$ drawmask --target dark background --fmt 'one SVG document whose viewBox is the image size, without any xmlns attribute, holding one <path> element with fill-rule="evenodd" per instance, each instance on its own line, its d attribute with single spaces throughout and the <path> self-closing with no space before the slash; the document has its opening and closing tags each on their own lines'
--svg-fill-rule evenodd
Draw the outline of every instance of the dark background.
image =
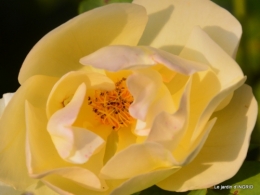
<svg viewBox="0 0 260 195">
<path fill-rule="evenodd" d="M 78 7 L 79 1 L 74 1 L 64 0 L 62 1 L 52 0 L 52 3 L 47 1 L 46 2 L 37 0 L 0 0 L 0 94 L 16 91 L 19 86 L 17 79 L 19 71 L 24 59 L 31 49 L 43 36 L 56 27 L 78 14 Z"/>
</svg>

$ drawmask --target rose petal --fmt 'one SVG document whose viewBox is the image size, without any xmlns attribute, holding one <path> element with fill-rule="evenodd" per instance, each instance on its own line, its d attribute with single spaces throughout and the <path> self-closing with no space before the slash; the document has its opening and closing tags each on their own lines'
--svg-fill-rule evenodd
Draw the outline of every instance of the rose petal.
<svg viewBox="0 0 260 195">
<path fill-rule="evenodd" d="M 157 115 L 154 120 L 151 130 L 148 136 L 146 141 L 153 141 L 162 144 L 163 146 L 171 151 L 173 151 L 177 145 L 178 145 L 182 138 L 185 133 L 189 121 L 190 109 L 190 96 L 191 84 L 191 80 L 189 80 L 185 87 L 184 94 L 183 92 L 178 110 L 174 113 L 173 114 L 169 113 L 163 112 Z"/>
<path fill-rule="evenodd" d="M 5 184 L 0 183 L 0 189 L 1 195 L 20 195 L 21 193 L 21 192 L 16 190 L 9 186 L 3 185 Z"/>
<path fill-rule="evenodd" d="M 226 84 L 231 82 L 235 79 L 239 77 L 244 77 L 243 73 L 239 65 L 217 44 L 199 27 L 194 27 L 191 32 L 190 36 L 183 50 L 181 51 L 180 56 L 185 58 L 191 60 L 205 64 L 207 64 L 216 74 L 222 87 L 226 85 Z"/>
<path fill-rule="evenodd" d="M 153 70 L 146 69 L 144 70 L 136 70 L 132 75 L 128 77 L 127 81 L 127 85 L 130 92 L 134 96 L 134 101 L 129 108 L 129 112 L 134 118 L 138 119 L 137 124 L 135 131 L 136 134 L 141 136 L 148 135 L 150 131 L 151 126 L 156 115 L 164 111 L 170 113 L 172 113 L 174 109 L 173 101 L 171 96 L 168 90 L 164 85 L 161 77 L 157 72 Z"/>
<path fill-rule="evenodd" d="M 36 178 L 42 177 L 41 175 L 50 170 L 59 168 L 67 166 L 71 166 L 70 164 L 60 158 L 59 154 L 57 152 L 49 134 L 47 131 L 47 118 L 44 109 L 37 108 L 32 105 L 27 101 L 25 109 L 26 113 L 26 162 L 28 170 L 30 176 Z"/>
<path fill-rule="evenodd" d="M 8 104 L 12 97 L 13 97 L 14 93 L 6 93 L 2 95 L 4 96 L 2 97 L 4 98 L 0 99 L 0 119 L 2 114 L 3 113 L 5 108 Z"/>
<path fill-rule="evenodd" d="M 47 129 L 51 136 L 53 142 L 60 156 L 65 160 L 69 162 L 76 163 L 80 163 L 78 164 L 84 163 L 98 150 L 103 146 L 104 140 L 100 137 L 94 133 L 86 129 L 78 127 L 72 127 L 72 125 L 75 121 L 85 98 L 86 86 L 83 82 L 78 88 L 70 102 L 63 108 L 54 113 L 49 120 Z"/>
<path fill-rule="evenodd" d="M 166 168 L 149 172 L 149 173 L 142 174 L 136 175 L 138 176 L 133 177 L 122 184 L 114 190 L 112 191 L 111 195 L 127 195 L 132 194 L 136 192 L 139 192 L 143 190 L 152 186 L 165 178 L 166 178 L 171 175 L 175 172 L 179 170 L 179 167 L 169 167 L 171 168 Z"/>
<path fill-rule="evenodd" d="M 257 103 L 249 86 L 244 85 L 237 90 L 236 90 L 230 104 L 221 111 L 214 113 L 213 116 L 218 118 L 218 119 L 211 132 L 204 146 L 196 158 L 189 164 L 188 164 L 176 173 L 158 184 L 158 186 L 164 189 L 172 191 L 185 191 L 193 189 L 197 189 L 208 188 L 232 177 L 238 170 L 245 159 L 249 143 L 251 133 L 255 124 L 257 113 Z"/>
<path fill-rule="evenodd" d="M 138 43 L 139 39 L 142 34 L 147 21 L 147 16 L 145 10 L 142 6 L 131 4 L 113 4 L 101 7 L 100 7 L 79 15 L 71 20 L 55 29 L 42 38 L 33 48 L 26 58 L 20 71 L 19 77 L 19 81 L 21 84 L 29 77 L 37 74 L 55 76 L 59 77 L 72 70 L 79 70 L 82 66 L 78 63 L 78 59 L 93 52 L 98 49 L 111 44 L 118 44 L 135 45 Z"/>
<path fill-rule="evenodd" d="M 43 183 L 56 192 L 61 195 L 83 194 L 100 195 L 108 195 L 110 190 L 105 186 L 101 186 L 103 187 L 105 187 L 100 190 L 94 189 L 96 190 L 86 188 L 86 186 L 75 182 L 73 182 L 68 178 L 63 177 L 59 175 L 52 175 L 45 177 L 42 181 Z M 105 191 L 103 193 L 103 190 L 107 190 Z"/>
<path fill-rule="evenodd" d="M 134 144 L 114 155 L 104 166 L 101 170 L 101 174 L 103 178 L 110 179 L 123 179 L 130 178 L 135 176 L 153 171 L 157 169 L 162 169 L 171 167 L 175 165 L 175 161 L 170 152 L 161 145 L 156 143 L 150 142 L 139 144 Z"/>
<path fill-rule="evenodd" d="M 34 76 L 24 83 L 15 93 L 15 94 L 7 106 L 1 118 L 0 123 L 0 165 L 1 169 L 0 174 L 0 180 L 7 184 L 11 185 L 18 189 L 23 190 L 35 181 L 29 178 L 26 166 L 25 143 L 25 129 L 26 131 L 25 122 L 25 100 L 27 100 L 35 106 L 41 108 L 45 108 L 47 97 L 50 91 L 57 79 L 52 77 L 40 76 Z"/>
<path fill-rule="evenodd" d="M 243 78 L 236 80 L 224 89 L 222 91 L 218 91 L 218 84 L 213 82 L 215 82 L 212 74 L 207 74 L 209 75 L 205 77 L 200 81 L 198 81 L 194 74 L 192 90 L 190 98 L 191 99 L 190 106 L 191 106 L 190 111 L 192 111 L 190 115 L 190 120 L 186 131 L 181 141 L 177 146 L 173 153 L 176 160 L 181 162 L 187 158 L 187 154 L 190 154 L 194 149 L 199 147 L 199 145 L 208 133 L 210 127 L 208 128 L 206 127 L 209 120 L 217 106 L 230 92 L 232 92 L 239 87 L 244 83 L 245 79 Z M 204 95 L 202 97 L 200 92 Z"/>
<path fill-rule="evenodd" d="M 194 26 L 199 26 L 217 43 L 231 56 L 235 57 L 237 49 L 242 32 L 241 26 L 237 20 L 227 11 L 210 1 L 206 0 L 164 0 L 160 1 L 138 0 L 134 0 L 133 3 L 141 5 L 145 7 L 149 16 L 149 20 L 143 35 L 138 45 L 149 45 L 156 48 L 160 48 L 175 54 L 177 54 L 181 51 L 187 40 Z"/>
<path fill-rule="evenodd" d="M 26 190 L 22 195 L 31 195 L 31 193 L 37 195 L 59 195 L 39 180 L 37 181 L 39 182 L 36 182 L 32 185 L 26 189 Z M 20 195 L 21 195 L 21 193 L 19 194 Z"/>
<path fill-rule="evenodd" d="M 128 46 L 121 46 L 123 45 L 118 46 L 112 45 L 114 46 L 110 46 L 104 47 L 91 54 L 80 59 L 80 63 L 84 65 L 91 65 L 97 68 L 104 69 L 110 71 L 117 71 L 123 69 L 138 67 L 152 66 L 158 64 L 162 64 L 166 66 L 169 70 L 175 71 L 182 74 L 190 75 L 195 72 L 202 71 L 206 70 L 208 67 L 202 64 L 187 60 L 180 57 L 164 51 L 150 47 L 144 46 L 138 46 L 134 47 Z"/>
<path fill-rule="evenodd" d="M 115 86 L 114 87 L 114 82 L 104 75 L 98 73 L 78 71 L 73 71 L 64 75 L 54 86 L 49 96 L 47 103 L 47 115 L 49 119 L 53 113 L 62 108 L 65 106 L 64 104 L 69 102 L 72 97 L 80 84 L 85 83 L 89 90 L 90 89 L 113 90 Z"/>
</svg>

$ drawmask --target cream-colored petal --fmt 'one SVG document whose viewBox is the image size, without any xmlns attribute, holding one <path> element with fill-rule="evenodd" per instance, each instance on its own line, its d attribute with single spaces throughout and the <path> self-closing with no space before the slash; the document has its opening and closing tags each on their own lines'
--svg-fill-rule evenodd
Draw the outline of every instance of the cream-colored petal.
<svg viewBox="0 0 260 195">
<path fill-rule="evenodd" d="M 1 195 L 20 195 L 21 193 L 21 191 L 18 191 L 14 189 L 11 187 L 7 186 L 2 183 L 0 183 L 0 189 Z"/>
<path fill-rule="evenodd" d="M 70 20 L 52 31 L 43 37 L 33 48 L 26 58 L 20 71 L 19 78 L 19 82 L 22 83 L 31 76 L 37 74 L 55 76 L 59 77 L 72 70 L 77 70 L 82 67 L 78 62 L 80 58 L 89 54 L 107 45 L 115 44 L 136 45 L 138 42 L 142 34 L 147 21 L 147 16 L 145 10 L 142 6 L 131 4 L 111 4 L 106 6 L 100 7 L 84 13 Z"/>
<path fill-rule="evenodd" d="M 232 57 L 231 57 L 216 43 L 199 27 L 194 27 L 192 30 L 188 40 L 180 54 L 181 57 L 208 65 L 214 72 L 217 76 L 222 87 L 226 85 L 226 84 L 231 82 L 239 77 L 243 77 L 243 73 L 239 65 L 235 61 Z"/>
<path fill-rule="evenodd" d="M 144 69 L 142 70 L 136 70 L 133 74 L 128 77 L 127 82 L 128 89 L 133 96 L 134 97 L 134 101 L 129 108 L 129 112 L 134 118 L 138 119 L 137 124 L 135 131 L 136 134 L 141 136 L 148 135 L 150 131 L 151 126 L 155 117 L 160 113 L 164 111 L 168 113 L 173 113 L 174 107 L 171 95 L 166 87 L 163 83 L 162 79 L 159 73 L 151 69 Z"/>
<path fill-rule="evenodd" d="M 74 182 L 68 178 L 60 176 L 61 175 L 52 175 L 48 176 L 43 179 L 42 180 L 43 183 L 56 192 L 61 195 L 78 195 L 82 194 L 99 195 L 109 195 L 109 192 L 112 191 L 105 186 L 104 187 L 102 190 L 93 189 L 89 189 L 84 185 Z"/>
<path fill-rule="evenodd" d="M 162 64 L 166 66 L 169 70 L 175 71 L 182 74 L 190 75 L 196 72 L 206 70 L 208 67 L 202 64 L 187 60 L 180 57 L 164 51 L 150 47 L 146 46 L 137 46 L 135 47 L 119 45 L 118 46 L 110 46 L 104 47 L 91 54 L 80 59 L 80 63 L 84 65 L 91 65 L 97 68 L 104 69 L 110 71 L 118 71 L 118 70 L 131 68 L 140 67 L 150 66 L 158 64 Z"/>
<path fill-rule="evenodd" d="M 171 167 L 167 168 L 161 169 L 138 175 L 128 180 L 122 184 L 117 188 L 113 191 L 112 191 L 111 195 L 127 195 L 135 193 L 143 190 L 154 185 L 165 178 L 166 178 L 171 175 L 175 172 L 179 170 L 179 167 Z"/>
<path fill-rule="evenodd" d="M 98 73 L 89 72 L 77 71 L 71 71 L 63 76 L 54 86 L 49 96 L 47 103 L 47 113 L 48 119 L 54 113 L 58 110 L 64 107 L 70 101 L 77 89 L 80 84 L 85 83 L 85 84 L 89 90 L 90 87 L 91 89 L 112 90 L 115 88 L 114 83 L 106 76 L 102 74 Z"/>
<path fill-rule="evenodd" d="M 108 179 L 123 179 L 130 178 L 135 176 L 153 171 L 157 169 L 162 169 L 171 167 L 175 165 L 175 161 L 171 154 L 169 150 L 165 149 L 162 145 L 154 142 L 148 142 L 140 144 L 134 144 L 116 154 L 107 162 L 101 170 L 101 174 L 103 178 Z"/>
<path fill-rule="evenodd" d="M 186 84 L 184 92 L 181 98 L 180 104 L 178 109 L 174 114 L 163 112 L 157 115 L 155 118 L 149 134 L 146 141 L 153 141 L 162 144 L 163 146 L 171 151 L 173 151 L 177 145 L 178 145 L 186 131 L 189 120 L 190 110 L 190 98 L 191 80 L 188 80 L 190 81 Z"/>
<path fill-rule="evenodd" d="M 118 141 L 117 152 L 118 152 L 130 146 L 131 145 L 136 143 L 137 136 L 133 133 L 134 129 L 134 125 L 130 126 L 132 127 L 128 127 L 120 129 L 117 133 L 118 135 Z"/>
<path fill-rule="evenodd" d="M 208 139 L 196 158 L 189 164 L 165 180 L 159 183 L 158 186 L 164 189 L 172 191 L 184 191 L 196 189 L 208 188 L 232 177 L 238 170 L 242 164 L 246 156 L 249 144 L 250 136 L 256 120 L 257 112 L 257 103 L 253 95 L 250 86 L 244 85 L 237 90 L 236 90 L 230 104 L 222 110 L 214 113 L 213 117 L 217 117 L 217 121 L 209 135 Z"/>
<path fill-rule="evenodd" d="M 34 182 L 35 181 L 28 177 L 28 172 L 26 166 L 25 143 L 26 126 L 25 125 L 25 100 L 27 100 L 37 107 L 41 108 L 45 108 L 48 96 L 54 84 L 57 80 L 56 78 L 43 76 L 34 76 L 24 83 L 15 93 L 13 97 L 7 106 L 0 120 L 0 165 L 1 169 L 0 174 L 0 180 L 7 184 L 15 187 L 21 191 Z"/>
<path fill-rule="evenodd" d="M 209 132 L 211 128 L 210 122 L 207 126 L 207 124 L 214 111 L 221 101 L 226 97 L 232 92 L 242 85 L 246 79 L 244 78 L 238 79 L 231 83 L 223 89 L 220 92 L 218 88 L 218 83 L 214 83 L 214 78 L 212 74 L 207 74 L 202 81 L 198 81 L 196 77 L 193 78 L 193 84 L 190 98 L 191 100 L 190 105 L 190 120 L 186 131 L 181 141 L 177 146 L 177 147 L 173 152 L 174 157 L 179 161 L 182 162 L 191 152 L 196 150 L 205 138 Z M 211 122 L 214 123 L 214 121 Z"/>
<path fill-rule="evenodd" d="M 108 189 L 108 188 L 104 180 L 103 179 L 99 179 L 94 173 L 89 170 L 79 167 L 67 167 L 63 168 L 53 170 L 44 175 L 45 176 L 41 179 L 44 181 L 45 179 L 57 176 L 59 176 L 63 178 L 71 180 L 71 182 L 77 183 L 77 184 L 82 186 L 86 188 L 91 190 L 104 191 Z"/>
<path fill-rule="evenodd" d="M 143 35 L 138 45 L 149 45 L 156 48 L 160 48 L 175 54 L 177 54 L 181 51 L 187 40 L 194 26 L 199 26 L 217 43 L 231 56 L 235 56 L 236 52 L 242 32 L 241 26 L 237 20 L 227 11 L 210 1 L 206 0 L 163 0 L 159 1 L 139 0 L 134 0 L 133 3 L 141 5 L 145 7 L 149 16 L 149 19 Z"/>
<path fill-rule="evenodd" d="M 8 104 L 12 97 L 13 97 L 14 93 L 6 93 L 4 94 L 3 95 L 3 96 L 0 100 L 0 119 L 2 114 L 3 113 L 5 108 Z"/>
<path fill-rule="evenodd" d="M 35 107 L 28 102 L 27 101 L 25 110 L 26 114 L 26 131 L 27 129 L 26 136 L 26 162 L 28 171 L 31 177 L 38 178 L 42 176 L 40 175 L 47 171 L 67 166 L 70 166 L 70 164 L 60 158 L 59 154 L 58 154 L 49 134 L 47 131 L 47 119 L 46 114 L 44 109 L 40 109 Z"/>
<path fill-rule="evenodd" d="M 46 130 L 47 119 L 44 111 L 33 107 L 28 101 L 27 103 L 26 111 L 27 127 L 27 146 L 26 150 L 27 158 L 27 165 L 29 172 L 32 177 L 39 178 L 43 178 L 47 176 L 53 175 L 58 175 L 69 179 L 74 182 L 76 182 L 88 188 L 93 189 L 104 190 L 107 188 L 94 173 L 82 167 L 72 167 L 73 165 L 62 160 L 59 156 Z M 96 167 L 98 162 L 96 160 Z M 45 117 L 45 122 L 43 121 Z M 91 138 L 90 136 L 87 138 Z"/>
<path fill-rule="evenodd" d="M 95 153 L 104 145 L 104 140 L 100 137 L 94 133 L 86 129 L 78 127 L 73 127 L 72 125 L 75 121 L 85 98 L 86 90 L 86 86 L 83 82 L 78 88 L 70 102 L 63 108 L 54 113 L 49 120 L 47 129 L 51 136 L 53 142 L 60 156 L 66 161 L 79 164 L 84 163 Z"/>
<path fill-rule="evenodd" d="M 32 195 L 30 194 L 35 195 L 59 195 L 59 194 L 55 192 L 39 180 L 39 181 L 34 183 L 34 184 L 27 188 L 25 192 L 22 195 Z M 21 193 L 19 194 L 20 195 L 21 195 Z"/>
</svg>

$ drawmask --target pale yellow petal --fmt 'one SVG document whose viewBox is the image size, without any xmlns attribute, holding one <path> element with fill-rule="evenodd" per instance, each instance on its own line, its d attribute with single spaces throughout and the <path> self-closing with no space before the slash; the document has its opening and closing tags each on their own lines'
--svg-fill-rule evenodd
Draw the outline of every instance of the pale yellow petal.
<svg viewBox="0 0 260 195">
<path fill-rule="evenodd" d="M 63 178 L 71 180 L 71 182 L 77 183 L 77 184 L 82 186 L 88 189 L 93 190 L 102 191 L 106 191 L 108 188 L 104 180 L 103 179 L 99 179 L 98 176 L 89 170 L 79 167 L 68 167 L 66 168 L 62 168 L 54 170 L 51 171 L 42 178 L 43 181 L 48 178 L 59 176 Z"/>
<path fill-rule="evenodd" d="M 235 61 L 232 57 L 231 57 L 216 43 L 199 27 L 194 27 L 192 30 L 188 40 L 180 54 L 181 57 L 208 65 L 214 71 L 218 78 L 221 86 L 225 86 L 226 84 L 231 82 L 235 79 L 239 77 L 243 77 L 243 73 L 239 65 Z"/>
<path fill-rule="evenodd" d="M 1 195 L 20 195 L 21 193 L 21 191 L 18 191 L 14 189 L 11 187 L 7 186 L 2 183 L 0 183 L 0 189 Z"/>
<path fill-rule="evenodd" d="M 27 101 L 26 108 L 26 131 L 27 129 L 26 136 L 26 162 L 28 170 L 30 176 L 36 178 L 41 177 L 41 175 L 50 170 L 72 165 L 61 159 L 55 147 L 47 130 L 47 117 L 44 109 L 40 109 L 35 107 L 28 102 Z"/>
<path fill-rule="evenodd" d="M 82 167 L 73 167 L 73 164 L 67 163 L 60 158 L 51 140 L 51 138 L 46 129 L 47 121 L 46 115 L 44 116 L 45 112 L 39 109 L 35 108 L 27 102 L 26 112 L 27 126 L 27 146 L 26 150 L 27 160 L 27 165 L 29 172 L 32 177 L 39 178 L 43 178 L 47 176 L 53 175 L 58 175 L 67 178 L 84 186 L 91 189 L 106 189 L 107 187 L 103 185 L 97 176 L 92 172 Z M 90 136 L 87 137 L 90 138 Z"/>
<path fill-rule="evenodd" d="M 48 176 L 43 179 L 42 180 L 43 183 L 56 192 L 61 195 L 78 195 L 82 194 L 96 195 L 109 195 L 110 189 L 105 188 L 101 190 L 95 190 L 86 188 L 84 185 L 74 182 L 68 178 L 60 176 L 61 175 L 51 175 L 49 176 Z"/>
<path fill-rule="evenodd" d="M 194 26 L 199 26 L 217 43 L 231 56 L 235 56 L 236 52 L 242 32 L 241 26 L 237 20 L 227 11 L 210 1 L 206 0 L 163 0 L 159 1 L 141 0 L 134 0 L 133 3 L 141 5 L 146 8 L 149 18 L 147 26 L 141 39 L 138 45 L 149 45 L 153 47 L 158 48 L 177 54 L 181 51 L 187 40 Z"/>
<path fill-rule="evenodd" d="M 209 135 L 202 149 L 193 161 L 171 176 L 157 185 L 164 189 L 172 191 L 183 191 L 206 188 L 210 187 L 230 178 L 238 171 L 246 156 L 249 144 L 250 136 L 256 121 L 257 111 L 257 103 L 249 86 L 245 85 L 236 90 L 230 104 L 222 110 L 214 113 L 213 117 L 217 117 L 217 121 Z"/>
<path fill-rule="evenodd" d="M 179 170 L 179 167 L 168 167 L 170 168 L 166 168 L 153 171 L 146 173 L 140 174 L 130 179 L 123 183 L 117 188 L 113 191 L 112 191 L 111 195 L 126 195 L 133 194 L 133 193 L 141 191 L 154 185 L 165 178 L 166 178 L 171 175 L 175 172 Z"/>
<path fill-rule="evenodd" d="M 221 101 L 229 94 L 235 90 L 243 84 L 245 80 L 245 78 L 238 79 L 231 83 L 222 90 L 219 89 L 219 85 L 215 77 L 209 72 L 206 77 L 204 77 L 200 82 L 196 76 L 198 75 L 194 75 L 192 88 L 190 99 L 191 99 L 190 106 L 190 120 L 186 131 L 181 141 L 177 146 L 173 153 L 174 157 L 179 161 L 182 161 L 187 158 L 187 156 L 198 148 L 201 143 L 205 138 L 209 132 L 211 128 L 208 122 L 214 111 Z M 206 127 L 208 123 L 209 127 Z"/>
<path fill-rule="evenodd" d="M 127 81 L 127 85 L 130 92 L 134 96 L 134 101 L 129 108 L 129 112 L 132 116 L 138 120 L 136 128 L 134 133 L 141 136 L 148 135 L 150 131 L 150 129 L 155 117 L 162 112 L 173 113 L 174 109 L 173 101 L 171 95 L 166 87 L 163 83 L 162 79 L 159 73 L 151 69 L 145 69 L 143 70 L 136 70 L 133 74 L 128 77 Z"/>
<path fill-rule="evenodd" d="M 84 163 L 94 154 L 104 145 L 104 140 L 100 137 L 94 133 L 86 129 L 79 127 L 72 127 L 73 123 L 75 122 L 85 98 L 86 92 L 86 86 L 83 82 L 78 88 L 75 93 L 70 102 L 63 108 L 54 113 L 49 120 L 47 129 L 51 136 L 53 142 L 61 158 L 69 162 L 80 164 Z"/>
<path fill-rule="evenodd" d="M 28 186 L 34 181 L 28 175 L 28 171 L 26 167 L 25 142 L 26 127 L 25 124 L 25 100 L 27 100 L 33 104 L 33 105 L 41 108 L 45 108 L 48 96 L 52 87 L 57 80 L 56 78 L 44 76 L 34 76 L 22 85 L 15 93 L 15 94 L 7 106 L 0 120 L 0 165 L 1 169 L 0 174 L 0 180 L 7 184 L 11 185 L 17 188 L 22 190 Z"/>
<path fill-rule="evenodd" d="M 130 178 L 135 176 L 153 171 L 157 169 L 169 168 L 175 165 L 175 160 L 172 156 L 169 150 L 165 149 L 162 145 L 152 142 L 147 142 L 140 144 L 134 144 L 114 155 L 104 166 L 101 170 L 101 174 L 103 178 L 108 179 L 123 179 Z"/>
<path fill-rule="evenodd" d="M 139 67 L 151 66 L 159 64 L 164 64 L 169 70 L 167 71 L 174 71 L 182 74 L 189 75 L 199 71 L 207 70 L 208 67 L 202 64 L 191 61 L 181 58 L 178 56 L 161 50 L 146 46 L 140 46 L 134 47 L 128 46 L 124 46 L 110 46 L 104 47 L 91 54 L 80 59 L 80 63 L 84 65 L 91 65 L 96 68 L 103 69 L 110 71 L 117 71 L 123 69 L 127 69 Z"/>
<path fill-rule="evenodd" d="M 3 96 L 0 100 L 0 119 L 2 114 L 3 113 L 5 108 L 8 104 L 12 97 L 13 97 L 14 93 L 6 93 L 4 94 L 3 95 Z"/>
<path fill-rule="evenodd" d="M 54 86 L 49 96 L 47 103 L 47 115 L 49 119 L 53 113 L 62 108 L 70 101 L 77 89 L 79 85 L 83 83 L 87 86 L 88 90 L 90 89 L 113 90 L 114 88 L 114 83 L 109 78 L 102 74 L 90 72 L 76 71 L 71 71 L 63 76 Z"/>
<path fill-rule="evenodd" d="M 42 38 L 33 48 L 26 58 L 20 71 L 19 78 L 19 82 L 22 83 L 31 76 L 37 74 L 61 77 L 64 74 L 72 70 L 77 70 L 82 67 L 79 62 L 80 58 L 89 54 L 104 46 L 113 44 L 136 45 L 141 37 L 147 21 L 147 16 L 145 10 L 142 6 L 131 4 L 112 4 L 106 6 L 100 7 L 84 13 L 70 20 L 52 31 Z"/>
<path fill-rule="evenodd" d="M 47 186 L 39 180 L 37 181 L 39 182 L 36 182 L 32 185 L 26 189 L 26 191 L 21 195 L 31 195 L 32 192 L 32 195 L 60 195 L 54 191 Z"/>
<path fill-rule="evenodd" d="M 181 98 L 180 104 L 179 107 L 175 113 L 169 113 L 163 112 L 157 115 L 155 118 L 149 134 L 146 141 L 152 141 L 157 142 L 163 145 L 163 146 L 171 151 L 173 151 L 177 145 L 178 145 L 181 140 L 187 129 L 187 126 L 189 122 L 190 112 L 190 98 L 191 82 L 191 78 L 187 84 L 186 84 L 184 92 Z"/>
</svg>

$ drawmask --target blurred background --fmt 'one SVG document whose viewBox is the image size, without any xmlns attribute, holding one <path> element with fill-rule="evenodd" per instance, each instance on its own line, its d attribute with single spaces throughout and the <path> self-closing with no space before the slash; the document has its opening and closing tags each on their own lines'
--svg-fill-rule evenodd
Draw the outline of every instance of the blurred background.
<svg viewBox="0 0 260 195">
<path fill-rule="evenodd" d="M 38 40 L 51 30 L 75 16 L 83 10 L 91 9 L 108 3 L 119 2 L 131 2 L 131 0 L 0 0 L 0 95 L 7 92 L 15 92 L 19 86 L 17 79 L 20 67 L 27 54 Z M 243 28 L 243 34 L 237 56 L 237 60 L 247 77 L 247 83 L 252 86 L 255 95 L 259 103 L 260 97 L 260 1 L 254 0 L 213 0 L 214 2 L 228 10 L 239 20 Z M 260 123 L 258 122 L 253 134 L 248 159 L 259 160 L 260 132 Z"/>
</svg>

